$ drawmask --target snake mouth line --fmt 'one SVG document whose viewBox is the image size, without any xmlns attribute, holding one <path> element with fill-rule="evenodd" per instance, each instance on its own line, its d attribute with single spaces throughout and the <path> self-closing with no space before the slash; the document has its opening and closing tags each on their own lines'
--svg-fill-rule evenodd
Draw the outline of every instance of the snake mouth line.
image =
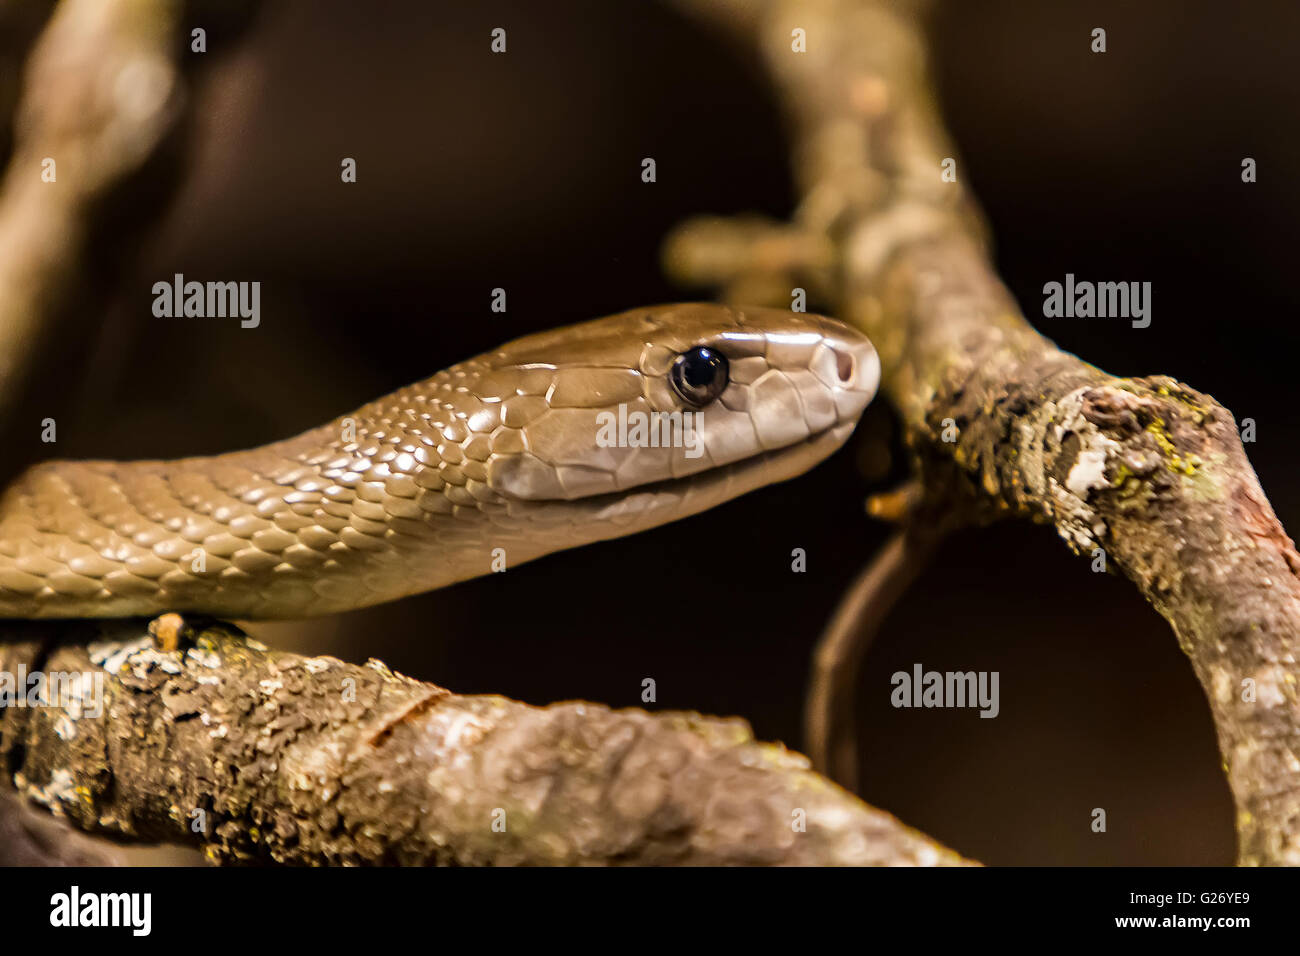
<svg viewBox="0 0 1300 956">
<path fill-rule="evenodd" d="M 662 523 L 665 511 L 679 511 L 678 518 L 693 515 L 737 495 L 795 477 L 839 448 L 855 428 L 856 419 L 837 424 L 784 447 L 760 452 L 701 473 L 657 481 L 565 502 L 550 502 L 551 506 L 562 504 L 619 526 L 616 534 L 628 533 L 628 525 Z"/>
</svg>

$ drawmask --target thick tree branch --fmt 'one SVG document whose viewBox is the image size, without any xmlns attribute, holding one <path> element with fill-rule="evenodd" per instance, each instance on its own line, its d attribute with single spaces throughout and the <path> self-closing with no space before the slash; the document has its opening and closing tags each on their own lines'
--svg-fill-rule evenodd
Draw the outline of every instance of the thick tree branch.
<svg viewBox="0 0 1300 956">
<path fill-rule="evenodd" d="M 61 694 L 47 706 L 0 709 L 0 761 L 22 794 L 88 830 L 128 839 L 198 843 L 210 859 L 222 863 L 359 864 L 961 864 L 962 859 L 811 772 L 805 757 L 756 741 L 745 723 L 685 713 L 651 714 L 578 702 L 536 708 L 495 696 L 463 696 L 397 675 L 375 660 L 365 666 L 269 651 L 225 625 L 209 627 L 171 651 L 136 624 L 70 625 L 62 643 L 48 650 L 38 641 L 0 645 L 0 672 L 78 673 L 81 693 Z M 97 673 L 103 675 L 103 705 L 97 712 L 90 694 Z"/>
<path fill-rule="evenodd" d="M 887 393 L 900 411 L 933 500 L 957 502 L 976 515 L 1011 513 L 1052 523 L 1071 548 L 1085 554 L 1101 549 L 1170 623 L 1208 695 L 1238 812 L 1239 859 L 1242 864 L 1300 864 L 1300 689 L 1295 678 L 1300 617 L 1300 557 L 1275 516 L 1247 460 L 1231 414 L 1211 398 L 1164 376 L 1118 379 L 1060 350 L 1032 329 L 990 267 L 974 207 L 959 184 L 941 181 L 940 161 L 956 154 L 945 142 L 926 77 L 923 42 L 910 4 L 847 0 L 772 1 L 748 21 L 789 110 L 802 202 L 794 226 L 773 226 L 765 238 L 750 221 L 742 226 L 749 243 L 721 243 L 718 220 L 687 224 L 669 245 L 668 262 L 681 276 L 744 288 L 746 275 L 761 267 L 760 245 L 775 235 L 788 247 L 831 251 L 793 262 L 794 271 L 830 302 L 837 314 L 866 330 L 882 353 Z M 807 31 L 807 53 L 791 50 L 794 28 Z"/>
</svg>

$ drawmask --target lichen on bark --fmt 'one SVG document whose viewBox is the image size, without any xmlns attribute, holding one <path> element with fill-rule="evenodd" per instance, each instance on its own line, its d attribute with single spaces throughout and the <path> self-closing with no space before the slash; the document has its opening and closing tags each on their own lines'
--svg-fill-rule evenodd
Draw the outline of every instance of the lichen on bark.
<svg viewBox="0 0 1300 956">
<path fill-rule="evenodd" d="M 0 670 L 103 674 L 103 710 L 54 701 L 50 706 L 0 709 L 0 758 L 21 795 L 85 830 L 127 839 L 195 844 L 215 863 L 312 865 L 877 864 L 959 865 L 967 861 L 810 771 L 806 757 L 755 740 L 745 721 L 673 712 L 653 714 L 581 702 L 532 707 L 494 695 L 461 695 L 396 674 L 376 660 L 360 667 L 331 658 L 271 652 L 227 625 L 208 625 L 175 650 L 162 650 L 138 623 L 75 626 L 51 649 L 36 641 L 0 645 Z"/>
</svg>

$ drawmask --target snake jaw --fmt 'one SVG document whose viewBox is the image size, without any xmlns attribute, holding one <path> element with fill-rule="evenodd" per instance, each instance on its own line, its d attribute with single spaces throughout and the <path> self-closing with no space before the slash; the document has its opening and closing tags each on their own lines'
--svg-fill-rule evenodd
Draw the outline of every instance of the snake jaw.
<svg viewBox="0 0 1300 956">
<path fill-rule="evenodd" d="M 623 492 L 597 495 L 572 501 L 552 502 L 550 518 L 568 528 L 582 528 L 585 541 L 600 541 L 635 533 L 695 515 L 761 487 L 798 477 L 839 449 L 857 425 L 856 419 L 843 422 L 784 448 L 766 452 L 710 470 L 687 480 L 671 479 L 639 486 Z M 529 555 L 528 560 L 567 546 L 560 543 Z"/>
</svg>

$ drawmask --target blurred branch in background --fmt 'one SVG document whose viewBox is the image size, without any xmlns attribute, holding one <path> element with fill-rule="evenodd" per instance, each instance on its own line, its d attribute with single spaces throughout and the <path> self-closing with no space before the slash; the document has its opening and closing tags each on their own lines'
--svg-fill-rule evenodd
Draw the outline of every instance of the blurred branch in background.
<svg viewBox="0 0 1300 956">
<path fill-rule="evenodd" d="M 1300 636 L 1300 558 L 1269 504 L 1245 455 L 1232 415 L 1213 399 L 1165 376 L 1118 379 L 1062 351 L 1034 331 L 993 271 L 973 203 L 959 181 L 943 181 L 941 162 L 957 156 L 943 134 L 926 67 L 918 4 L 846 0 L 774 0 L 752 4 L 683 0 L 679 5 L 729 27 L 759 48 L 786 104 L 801 200 L 794 222 L 759 228 L 748 218 L 731 230 L 717 217 L 684 224 L 667 245 L 668 269 L 679 278 L 735 291 L 808 285 L 813 298 L 869 334 L 882 355 L 887 393 L 900 413 L 926 489 L 927 505 L 969 522 L 1013 515 L 1051 523 L 1074 551 L 1123 571 L 1173 628 L 1208 697 L 1236 805 L 1240 864 L 1300 864 L 1300 690 L 1294 672 Z M 781 284 L 770 275 L 773 249 L 794 250 Z M 830 714 L 844 709 L 843 688 L 816 688 Z M 812 740 L 814 753 L 841 753 L 846 741 Z M 806 37 L 806 53 L 795 50 L 798 35 Z M 1008 600 L 1014 600 L 1016 581 L 1007 580 Z M 844 727 L 827 716 L 819 726 Z M 832 670 L 819 661 L 821 680 Z"/>
<path fill-rule="evenodd" d="M 180 4 L 164 0 L 67 0 L 57 6 L 27 58 L 13 124 L 14 143 L 0 190 L 0 404 L 0 420 L 8 420 L 29 378 L 41 372 L 41 351 L 72 315 L 79 295 L 92 294 L 103 257 L 88 254 L 118 248 L 129 240 L 120 221 L 110 242 L 94 242 L 93 232 L 104 220 L 110 200 L 126 200 L 130 177 L 154 157 L 180 117 L 181 79 L 175 53 Z M 21 23 L 29 29 L 8 34 L 6 39 L 29 37 L 34 5 L 28 5 Z M 147 215 L 129 220 L 136 230 L 149 224 Z M 6 8 L 5 20 L 18 21 L 19 11 Z M 15 51 L 5 50 L 5 59 L 16 61 Z"/>
</svg>

